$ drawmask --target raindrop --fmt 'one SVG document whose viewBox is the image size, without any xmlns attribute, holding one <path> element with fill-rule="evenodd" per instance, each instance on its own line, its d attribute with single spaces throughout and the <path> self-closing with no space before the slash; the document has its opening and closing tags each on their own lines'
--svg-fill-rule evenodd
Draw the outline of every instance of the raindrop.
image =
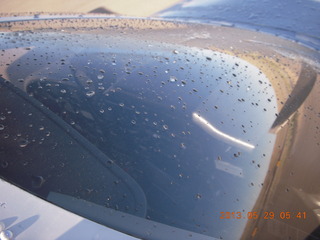
<svg viewBox="0 0 320 240">
<path fill-rule="evenodd" d="M 4 125 L 0 124 L 0 130 L 4 130 L 5 126 L 4 128 Z"/>
<path fill-rule="evenodd" d="M 202 195 L 198 193 L 195 195 L 196 200 L 197 199 L 201 199 L 202 197 Z"/>
<path fill-rule="evenodd" d="M 174 55 L 175 54 L 176 54 L 180 53 L 176 50 L 173 50 Z"/>
<path fill-rule="evenodd" d="M 42 176 L 32 176 L 32 187 L 35 188 L 42 188 L 40 187 L 44 184 L 45 180 Z"/>
<path fill-rule="evenodd" d="M 45 130 L 44 129 L 44 126 L 40 126 L 39 129 L 41 131 Z"/>
<path fill-rule="evenodd" d="M 238 153 L 234 153 L 234 157 L 238 157 L 242 154 L 239 152 Z"/>
<path fill-rule="evenodd" d="M 119 105 L 120 107 L 124 107 L 124 103 L 119 103 Z"/>
<path fill-rule="evenodd" d="M 6 118 L 6 117 L 2 115 L 1 117 L 0 115 L 0 120 L 5 120 Z"/>
<path fill-rule="evenodd" d="M 176 82 L 177 80 L 177 78 L 173 76 L 170 76 L 169 81 L 172 82 Z"/>
<path fill-rule="evenodd" d="M 9 164 L 8 163 L 7 161 L 3 160 L 1 162 L 1 167 L 3 168 L 7 168 Z"/>
<path fill-rule="evenodd" d="M 135 122 L 137 121 L 133 120 L 130 122 L 135 125 L 137 123 Z"/>
<path fill-rule="evenodd" d="M 24 139 L 23 139 L 19 141 L 19 146 L 22 148 L 26 147 L 29 143 L 28 140 Z"/>
<path fill-rule="evenodd" d="M 185 143 L 180 143 L 180 147 L 183 149 L 186 149 L 186 147 Z"/>
<path fill-rule="evenodd" d="M 154 138 L 160 139 L 160 135 L 159 135 L 155 133 L 152 135 Z"/>
<path fill-rule="evenodd" d="M 112 107 L 108 107 L 108 111 L 111 111 L 112 109 Z"/>
<path fill-rule="evenodd" d="M 100 109 L 99 111 L 100 113 L 104 113 L 105 110 L 104 109 Z"/>
<path fill-rule="evenodd" d="M 168 126 L 167 125 L 163 125 L 163 129 L 168 130 Z"/>
<path fill-rule="evenodd" d="M 97 78 L 100 80 L 104 78 L 104 75 L 100 74 L 96 76 L 98 77 Z"/>
<path fill-rule="evenodd" d="M 65 89 L 61 89 L 60 92 L 64 94 L 66 93 L 66 90 Z"/>
<path fill-rule="evenodd" d="M 18 82 L 22 82 L 20 83 L 24 82 L 24 79 L 18 79 Z"/>
<path fill-rule="evenodd" d="M 95 95 L 95 91 L 88 91 L 86 94 L 87 97 L 91 97 Z"/>
</svg>

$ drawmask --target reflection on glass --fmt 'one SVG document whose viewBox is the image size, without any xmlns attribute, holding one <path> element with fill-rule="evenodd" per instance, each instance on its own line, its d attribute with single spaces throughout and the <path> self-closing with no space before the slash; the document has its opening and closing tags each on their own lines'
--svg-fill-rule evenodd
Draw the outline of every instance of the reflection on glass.
<svg viewBox="0 0 320 240">
<path fill-rule="evenodd" d="M 194 122 L 198 124 L 206 131 L 210 134 L 216 137 L 220 138 L 225 141 L 231 144 L 234 144 L 239 146 L 244 147 L 250 150 L 255 148 L 255 146 L 251 144 L 245 142 L 241 140 L 231 136 L 225 133 L 220 131 L 207 121 L 207 120 L 195 113 L 192 114 L 192 115 Z"/>
</svg>

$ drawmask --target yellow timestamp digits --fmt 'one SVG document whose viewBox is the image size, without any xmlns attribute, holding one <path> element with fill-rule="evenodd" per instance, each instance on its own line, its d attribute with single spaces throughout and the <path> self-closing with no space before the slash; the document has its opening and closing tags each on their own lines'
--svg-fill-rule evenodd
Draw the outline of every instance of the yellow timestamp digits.
<svg viewBox="0 0 320 240">
<path fill-rule="evenodd" d="M 254 219 L 252 220 L 259 219 L 266 219 L 264 220 L 273 219 L 304 219 L 308 218 L 306 212 L 296 212 L 284 211 L 276 213 L 272 211 L 267 211 L 260 213 L 254 211 L 245 213 L 239 211 L 235 212 L 231 212 L 227 211 L 225 212 L 220 212 L 220 219 Z"/>
</svg>

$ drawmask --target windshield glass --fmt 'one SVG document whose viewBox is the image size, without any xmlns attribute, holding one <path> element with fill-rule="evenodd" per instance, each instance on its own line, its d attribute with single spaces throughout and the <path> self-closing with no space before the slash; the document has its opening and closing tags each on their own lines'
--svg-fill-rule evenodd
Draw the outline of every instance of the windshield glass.
<svg viewBox="0 0 320 240">
<path fill-rule="evenodd" d="M 308 234 L 318 226 L 313 206 L 308 205 L 307 195 L 317 193 L 318 184 L 311 172 L 312 180 L 302 184 L 297 176 L 306 172 L 293 157 L 300 142 L 295 138 L 304 138 L 310 145 L 308 161 L 311 165 L 319 155 L 319 140 L 313 132 L 309 139 L 303 129 L 309 116 L 320 112 L 309 95 L 314 88 L 317 77 L 314 60 L 318 56 L 302 46 L 298 46 L 293 53 L 308 58 L 308 62 L 286 56 L 292 50 L 281 47 L 282 41 L 242 31 L 237 32 L 238 39 L 246 39 L 246 45 L 239 41 L 226 42 L 218 33 L 222 33 L 230 39 L 234 32 L 215 27 L 200 26 L 195 33 L 189 25 L 157 22 L 98 19 L 72 20 L 24 21 L 22 31 L 19 23 L 9 26 L 4 23 L 0 42 L 1 46 L 0 115 L 0 176 L 49 201 L 103 224 L 142 238 L 158 239 L 156 230 L 149 232 L 135 227 L 135 222 L 141 222 L 142 226 L 167 226 L 199 239 L 213 238 L 236 239 L 243 234 L 253 234 L 260 219 L 270 219 L 271 224 L 286 218 L 288 211 L 291 215 L 290 226 Z M 308 126 L 318 132 L 319 115 Z M 309 101 L 300 114 L 295 114 L 309 96 Z M 216 45 L 212 47 L 212 39 L 205 38 L 208 34 L 217 38 Z M 292 206 L 282 201 L 285 197 L 294 199 Z M 74 22 L 87 27 L 73 29 Z M 284 168 L 282 162 L 290 160 L 289 167 Z M 271 48 L 260 39 L 274 43 Z M 164 25 L 168 28 L 164 38 L 162 29 Z M 241 46 L 241 51 L 232 50 L 229 45 L 236 48 Z M 56 30 L 49 29 L 50 25 L 56 26 Z"/>
</svg>

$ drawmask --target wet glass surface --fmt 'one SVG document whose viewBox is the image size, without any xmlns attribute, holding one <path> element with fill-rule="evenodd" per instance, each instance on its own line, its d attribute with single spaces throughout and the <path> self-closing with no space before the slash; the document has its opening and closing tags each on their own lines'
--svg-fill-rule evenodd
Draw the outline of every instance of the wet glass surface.
<svg viewBox="0 0 320 240">
<path fill-rule="evenodd" d="M 252 212 L 259 212 L 261 217 L 265 211 L 275 211 L 275 206 L 267 204 L 260 206 L 264 195 L 273 196 L 269 191 L 275 176 L 274 167 L 279 167 L 281 158 L 287 158 L 279 152 L 291 152 L 296 135 L 305 133 L 294 124 L 298 117 L 294 114 L 316 86 L 315 53 L 310 54 L 309 64 L 300 64 L 298 60 L 279 54 L 280 50 L 290 52 L 274 39 L 272 47 L 266 43 L 262 49 L 260 41 L 245 32 L 232 42 L 226 44 L 224 35 L 213 47 L 211 36 L 220 33 L 233 35 L 224 29 L 205 26 L 195 31 L 191 26 L 178 25 L 167 32 L 168 37 L 156 38 L 163 35 L 161 24 L 156 22 L 135 32 L 128 21 L 119 22 L 115 31 L 113 22 L 99 21 L 94 25 L 105 24 L 102 28 L 73 29 L 69 26 L 55 30 L 45 28 L 29 31 L 4 31 L 0 37 L 1 54 L 0 111 L 0 151 L 1 161 L 0 176 L 41 197 L 53 201 L 53 196 L 68 196 L 143 218 L 147 221 L 160 223 L 206 236 L 227 239 L 236 239 L 255 230 L 250 228 L 255 219 L 249 219 Z M 284 93 L 292 90 L 302 78 L 310 79 L 303 95 L 299 89 L 292 92 L 293 105 Z M 319 157 L 319 140 L 315 140 L 312 158 Z M 296 49 L 294 53 L 305 57 L 310 53 L 301 47 Z M 242 44 L 243 38 L 249 43 L 241 49 L 232 51 L 237 42 Z M 312 211 L 301 202 L 295 207 L 301 212 Z M 105 221 L 80 211 L 76 212 L 101 223 Z M 298 190 L 285 186 L 289 196 L 294 191 L 306 190 L 303 184 Z M 176 42 L 182 35 L 186 39 L 184 43 Z M 315 227 L 316 221 L 314 216 L 308 219 Z M 224 217 L 226 212 L 235 213 L 230 218 Z M 277 212 L 285 212 L 285 207 L 279 206 Z M 319 115 L 312 120 L 319 126 Z M 277 128 L 277 134 L 270 132 L 272 126 Z M 318 186 L 313 185 L 315 189 L 310 191 L 314 193 L 318 191 Z M 258 65 L 266 59 L 270 60 L 262 65 Z M 316 107 L 312 100 L 308 106 Z M 143 232 L 137 237 L 145 237 Z M 63 23 L 73 24 L 71 20 Z"/>
</svg>

